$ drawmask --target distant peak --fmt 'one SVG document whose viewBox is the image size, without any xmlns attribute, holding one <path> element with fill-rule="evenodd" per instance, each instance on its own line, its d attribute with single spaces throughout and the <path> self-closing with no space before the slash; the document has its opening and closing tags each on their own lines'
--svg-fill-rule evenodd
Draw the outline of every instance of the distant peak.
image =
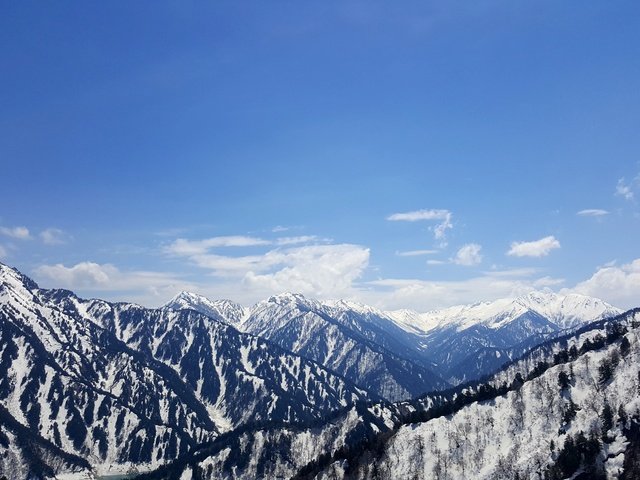
<svg viewBox="0 0 640 480">
<path fill-rule="evenodd" d="M 284 292 L 279 294 L 270 296 L 267 301 L 272 302 L 292 302 L 305 301 L 307 300 L 305 296 L 299 293 L 288 292 Z"/>
<path fill-rule="evenodd" d="M 9 266 L 0 262 L 0 282 L 17 283 L 21 284 L 25 287 L 30 290 L 35 290 L 39 288 L 39 287 L 35 281 L 25 275 L 15 268 Z"/>
<path fill-rule="evenodd" d="M 360 302 L 349 300 L 344 299 L 340 299 L 335 301 L 325 302 L 325 305 L 336 308 L 344 310 L 348 310 L 353 311 L 359 313 L 370 313 L 381 314 L 384 313 L 371 306 Z"/>
<path fill-rule="evenodd" d="M 175 296 L 172 300 L 185 299 L 191 300 L 192 299 L 198 299 L 207 298 L 197 293 L 196 293 L 188 291 L 181 291 L 180 293 Z"/>
<path fill-rule="evenodd" d="M 205 297 L 199 294 L 192 292 L 186 291 L 182 291 L 176 295 L 164 305 L 164 308 L 177 309 L 199 305 L 205 303 L 210 303 L 210 301 Z"/>
<path fill-rule="evenodd" d="M 303 294 L 299 293 L 288 292 L 284 292 L 279 294 L 270 296 L 266 301 L 259 303 L 270 304 L 274 304 L 284 306 L 301 306 L 309 308 L 318 307 L 320 304 L 316 300 L 305 297 Z"/>
<path fill-rule="evenodd" d="M 188 305 L 197 304 L 202 304 L 226 306 L 235 306 L 239 304 L 229 299 L 224 299 L 212 300 L 205 296 L 194 292 L 186 291 L 182 291 L 174 297 L 164 305 L 169 306 L 176 304 L 181 305 L 190 304 Z"/>
</svg>

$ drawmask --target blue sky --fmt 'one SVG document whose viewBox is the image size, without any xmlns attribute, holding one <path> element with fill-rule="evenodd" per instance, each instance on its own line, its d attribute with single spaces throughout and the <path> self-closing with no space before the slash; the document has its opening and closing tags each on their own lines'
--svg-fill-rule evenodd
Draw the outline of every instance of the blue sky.
<svg viewBox="0 0 640 480">
<path fill-rule="evenodd" d="M 183 289 L 250 303 L 286 289 L 322 298 L 348 297 L 387 308 L 425 309 L 506 296 L 543 288 L 596 295 L 620 306 L 636 306 L 640 285 L 640 135 L 640 4 L 632 1 L 609 2 L 497 1 L 471 2 L 198 2 L 75 3 L 9 2 L 0 7 L 0 151 L 2 178 L 0 193 L 0 261 L 19 268 L 47 287 L 68 287 L 84 295 L 159 305 Z"/>
</svg>

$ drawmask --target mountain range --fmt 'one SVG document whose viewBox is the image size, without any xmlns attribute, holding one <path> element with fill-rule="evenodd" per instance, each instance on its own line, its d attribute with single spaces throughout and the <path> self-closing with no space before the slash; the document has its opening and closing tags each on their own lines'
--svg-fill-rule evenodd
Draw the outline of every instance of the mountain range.
<svg viewBox="0 0 640 480">
<path fill-rule="evenodd" d="M 233 432 L 195 450 L 188 455 L 140 478 L 147 480 L 174 478 L 283 478 L 328 480 L 359 479 L 452 479 L 475 478 L 486 480 L 543 479 L 637 479 L 640 471 L 640 308 L 612 318 L 589 324 L 573 333 L 544 343 L 482 382 L 472 382 L 450 390 L 403 402 L 359 405 L 337 412 L 320 424 L 289 427 L 261 427 Z"/>
<path fill-rule="evenodd" d="M 10 478 L 83 478 L 95 474 L 154 471 L 168 464 L 172 470 L 214 472 L 203 478 L 225 477 L 232 470 L 231 478 L 278 477 L 313 471 L 321 476 L 331 457 L 399 428 L 410 416 L 453 401 L 450 393 L 511 370 L 515 358 L 528 358 L 543 346 L 597 327 L 617 315 L 631 329 L 631 320 L 614 307 L 591 297 L 536 292 L 522 297 L 422 313 L 405 310 L 387 312 L 349 301 L 322 302 L 289 293 L 273 296 L 248 308 L 227 300 L 213 300 L 185 291 L 157 310 L 133 304 L 81 298 L 67 290 L 46 290 L 13 268 L 0 265 L 0 472 Z M 289 464 L 283 471 L 267 471 L 263 460 L 253 460 L 247 449 L 260 448 L 260 456 Z M 306 453 L 292 461 L 290 448 L 303 448 Z M 211 467 L 196 466 L 204 457 L 216 458 Z M 536 365 L 521 363 L 525 377 Z"/>
<path fill-rule="evenodd" d="M 407 399 L 428 391 L 482 377 L 539 343 L 594 321 L 621 313 L 618 309 L 598 299 L 577 294 L 561 295 L 550 292 L 534 292 L 520 297 L 460 306 L 423 313 L 408 310 L 384 311 L 350 301 L 321 302 L 290 293 L 274 296 L 247 309 L 227 300 L 213 301 L 193 293 L 183 292 L 166 304 L 165 308 L 194 310 L 209 315 L 214 315 L 242 331 L 262 337 L 303 356 L 314 360 L 341 374 L 362 388 L 375 390 L 377 394 L 390 401 Z"/>
</svg>

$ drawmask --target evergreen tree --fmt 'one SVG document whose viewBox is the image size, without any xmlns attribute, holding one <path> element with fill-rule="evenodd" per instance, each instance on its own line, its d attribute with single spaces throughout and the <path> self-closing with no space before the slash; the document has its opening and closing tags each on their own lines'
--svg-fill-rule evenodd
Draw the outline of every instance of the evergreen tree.
<svg viewBox="0 0 640 480">
<path fill-rule="evenodd" d="M 518 371 L 512 383 L 512 389 L 516 390 L 520 389 L 523 384 L 524 384 L 524 380 L 521 373 L 519 372 Z M 639 379 L 640 377 L 640 371 L 639 373 Z"/>
<path fill-rule="evenodd" d="M 563 413 L 563 423 L 566 424 L 570 423 L 575 417 L 578 410 L 578 408 L 576 404 L 575 404 L 571 398 L 568 402 Z"/>
<path fill-rule="evenodd" d="M 578 356 L 578 350 L 576 346 L 577 345 L 572 345 L 569 349 L 568 353 L 571 360 L 575 360 Z"/>
<path fill-rule="evenodd" d="M 558 385 L 560 386 L 561 390 L 566 390 L 570 385 L 570 381 L 569 377 L 566 372 L 562 371 L 561 371 L 558 376 Z"/>
<path fill-rule="evenodd" d="M 564 446 L 557 459 L 557 465 L 560 475 L 563 475 L 558 478 L 564 478 L 572 475 L 580 466 L 580 455 L 573 439 L 571 435 L 567 435 Z"/>
<path fill-rule="evenodd" d="M 608 403 L 606 401 L 601 414 L 602 426 L 602 433 L 601 431 L 603 441 L 608 443 L 609 438 L 607 433 L 613 426 L 613 411 Z"/>
<path fill-rule="evenodd" d="M 620 346 L 620 353 L 623 357 L 627 356 L 630 350 L 630 343 L 626 336 L 625 335 L 622 339 Z"/>
<path fill-rule="evenodd" d="M 623 404 L 620 404 L 618 410 L 618 421 L 622 429 L 626 428 L 627 420 L 628 422 L 628 417 Z"/>
<path fill-rule="evenodd" d="M 614 369 L 610 359 L 604 358 L 601 363 L 598 369 L 599 375 L 599 382 L 602 387 L 612 378 Z"/>
</svg>

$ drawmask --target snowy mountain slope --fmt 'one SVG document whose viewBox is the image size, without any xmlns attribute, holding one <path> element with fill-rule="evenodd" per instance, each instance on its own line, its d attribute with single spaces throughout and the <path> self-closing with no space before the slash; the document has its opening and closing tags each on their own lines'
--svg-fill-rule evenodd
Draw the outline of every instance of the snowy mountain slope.
<svg viewBox="0 0 640 480">
<path fill-rule="evenodd" d="M 15 270 L 0 264 L 0 407 L 36 437 L 41 437 L 60 450 L 87 459 L 92 466 L 107 470 L 112 466 L 153 467 L 177 456 L 195 445 L 215 438 L 220 432 L 251 420 L 302 421 L 320 418 L 329 412 L 368 397 L 366 393 L 315 363 L 305 360 L 261 339 L 239 332 L 230 326 L 193 311 L 153 310 L 130 304 L 112 304 L 97 300 L 84 301 L 65 290 L 44 290 Z M 16 458 L 25 453 L 11 436 L 8 449 L 18 451 Z"/>
<path fill-rule="evenodd" d="M 633 465 L 640 463 L 640 309 L 614 319 L 593 323 L 575 335 L 547 342 L 494 376 L 487 383 L 466 385 L 409 402 L 371 405 L 342 412 L 313 427 L 258 428 L 243 432 L 198 451 L 146 478 L 214 479 L 285 478 L 360 478 L 365 479 L 430 478 L 537 478 L 546 471 L 548 478 L 569 478 L 580 469 L 592 476 L 596 471 L 607 472 L 609 478 L 632 478 Z M 614 411 L 611 420 L 607 420 L 605 404 Z M 618 469 L 627 471 L 626 476 L 617 476 Z"/>
<path fill-rule="evenodd" d="M 576 294 L 561 295 L 550 292 L 532 292 L 526 295 L 515 298 L 507 298 L 489 302 L 481 302 L 470 305 L 461 305 L 424 313 L 419 313 L 408 310 L 389 311 L 385 313 L 401 327 L 417 333 L 425 333 L 446 327 L 455 327 L 460 331 L 481 324 L 489 328 L 498 329 L 526 314 L 532 312 L 546 319 L 561 329 L 566 329 L 580 326 L 590 322 L 622 313 L 620 309 L 614 307 L 599 299 Z"/>
<path fill-rule="evenodd" d="M 620 310 L 598 299 L 575 294 L 563 296 L 549 292 L 533 292 L 521 297 L 454 307 L 421 314 L 404 310 L 386 313 L 397 325 L 417 336 L 424 352 L 438 367 L 437 372 L 454 384 L 479 378 L 492 372 L 503 363 L 517 357 L 537 344 L 594 321 L 620 314 Z"/>
<path fill-rule="evenodd" d="M 386 445 L 387 436 L 410 420 L 422 419 L 457 403 L 463 389 L 452 390 L 397 404 L 380 403 L 348 408 L 349 404 L 377 398 L 348 380 L 349 375 L 388 398 L 407 398 L 444 385 L 429 369 L 429 354 L 439 359 L 444 370 L 448 362 L 469 370 L 494 368 L 541 342 L 546 343 L 496 375 L 487 388 L 508 397 L 514 389 L 502 391 L 503 385 L 516 385 L 516 365 L 526 379 L 541 361 L 550 362 L 571 340 L 547 341 L 566 332 L 558 326 L 564 317 L 573 330 L 583 321 L 567 312 L 611 312 L 583 301 L 561 302 L 541 314 L 525 305 L 504 304 L 512 307 L 480 320 L 463 320 L 445 329 L 402 328 L 386 313 L 350 302 L 321 303 L 293 294 L 275 296 L 247 311 L 228 302 L 211 302 L 208 316 L 188 307 L 193 299 L 183 294 L 173 308 L 147 309 L 137 305 L 80 299 L 66 290 L 44 290 L 19 272 L 0 264 L 0 399 L 1 453 L 11 478 L 44 465 L 52 472 L 82 470 L 86 461 L 99 471 L 155 468 L 178 457 L 189 459 L 192 468 L 208 457 L 212 470 L 235 467 L 234 475 L 249 478 L 259 472 L 288 475 L 321 471 L 331 457 L 336 470 L 347 460 L 353 461 L 363 444 Z M 603 348 L 599 344 L 582 352 L 582 344 L 599 333 L 607 338 L 610 320 L 580 332 L 579 356 Z M 232 322 L 276 340 L 269 341 L 231 327 Z M 272 462 L 276 470 L 268 470 L 264 462 Z M 307 456 L 299 456 L 301 441 Z M 465 387 L 476 396 L 478 387 Z M 554 311 L 561 311 L 561 315 L 548 320 Z M 210 456 L 204 448 L 219 449 Z M 427 340 L 439 342 L 425 347 Z"/>
<path fill-rule="evenodd" d="M 411 355 L 416 351 L 398 339 L 407 334 L 384 318 L 376 320 L 385 327 L 394 331 L 396 335 L 391 334 L 372 321 L 370 316 L 365 316 L 344 307 L 339 309 L 296 294 L 287 293 L 271 297 L 248 310 L 238 326 L 241 330 L 262 337 L 302 356 L 317 362 L 329 369 L 338 373 L 373 395 L 395 400 L 414 396 L 445 385 L 429 368 L 432 364 L 423 365 L 422 355 Z M 206 314 L 208 310 L 201 306 L 211 302 L 189 294 L 182 296 L 183 302 L 172 302 L 164 307 L 192 309 Z M 187 302 L 195 297 L 194 303 Z"/>
<path fill-rule="evenodd" d="M 619 323 L 605 324 L 559 343 L 552 343 L 517 362 L 495 376 L 489 383 L 494 389 L 486 388 L 487 401 L 475 401 L 455 410 L 452 415 L 440 415 L 425 422 L 405 424 L 379 446 L 374 458 L 370 452 L 361 452 L 346 469 L 344 460 L 333 462 L 315 478 L 367 478 L 393 479 L 398 478 L 469 478 L 492 479 L 535 478 L 569 478 L 582 471 L 585 478 L 634 478 L 638 461 L 638 427 L 640 423 L 640 311 L 634 311 Z M 629 448 L 635 441 L 635 450 Z"/>
<path fill-rule="evenodd" d="M 534 292 L 521 297 L 454 307 L 420 314 L 409 310 L 384 312 L 368 306 L 342 300 L 324 303 L 296 294 L 287 293 L 271 297 L 247 310 L 233 308 L 226 321 L 247 332 L 263 337 L 340 373 L 359 386 L 390 400 L 405 399 L 443 386 L 442 378 L 453 384 L 479 378 L 494 371 L 507 361 L 512 360 L 539 343 L 596 320 L 616 315 L 621 311 L 600 300 L 575 294 L 563 296 L 548 292 Z M 184 293 L 169 304 L 174 308 L 187 308 L 219 316 L 220 310 L 209 307 L 216 303 L 196 295 Z"/>
<path fill-rule="evenodd" d="M 155 480 L 173 478 L 204 478 L 213 479 L 222 478 L 253 479 L 264 478 L 285 479 L 293 477 L 298 471 L 319 458 L 329 457 L 346 445 L 364 438 L 371 438 L 383 432 L 388 432 L 401 417 L 403 411 L 407 413 L 413 410 L 407 405 L 379 404 L 374 405 L 358 404 L 334 414 L 319 422 L 310 425 L 266 426 L 250 426 L 222 435 L 214 441 L 195 450 L 178 460 L 153 472 L 141 476 L 139 480 Z"/>
<path fill-rule="evenodd" d="M 243 320 L 248 314 L 248 309 L 240 305 L 229 300 L 211 300 L 201 295 L 190 292 L 183 291 L 176 296 L 164 305 L 165 308 L 175 310 L 192 309 L 211 317 L 229 324 L 237 328 L 241 326 Z"/>
<path fill-rule="evenodd" d="M 261 336 L 304 357 L 309 358 L 342 375 L 360 387 L 389 400 L 406 399 L 447 385 L 429 368 L 430 364 L 416 359 L 415 352 L 403 339 L 384 330 L 372 322 L 370 316 L 359 314 L 353 310 L 332 308 L 299 295 L 284 294 L 272 297 L 254 306 L 242 325 L 245 331 Z M 388 349 L 396 346 L 396 351 Z"/>
<path fill-rule="evenodd" d="M 57 474 L 70 472 L 75 473 L 87 472 L 90 468 L 89 463 L 83 458 L 68 454 L 47 440 L 36 434 L 16 420 L 5 407 L 0 406 L 0 458 L 0 472 L 11 472 L 16 479 L 27 478 L 30 472 L 38 471 L 52 477 Z"/>
<path fill-rule="evenodd" d="M 175 372 L 158 368 L 97 325 L 76 318 L 41 302 L 35 285 L 13 270 L 0 264 L 0 403 L 16 421 L 64 451 L 87 459 L 92 465 L 137 463 L 148 464 L 173 458 L 189 446 L 209 438 L 216 433 L 216 426 L 206 414 L 206 410 L 184 386 Z"/>
<path fill-rule="evenodd" d="M 118 318 L 119 335 L 136 350 L 147 352 L 179 373 L 209 410 L 213 418 L 223 419 L 230 428 L 248 421 L 301 421 L 323 415 L 327 412 L 369 397 L 366 392 L 357 388 L 319 365 L 299 357 L 257 337 L 242 333 L 227 325 L 193 311 L 152 310 L 111 304 L 114 317 Z M 102 313 L 97 319 L 109 317 L 109 313 Z M 96 310 L 94 304 L 88 311 Z"/>
<path fill-rule="evenodd" d="M 450 326 L 434 329 L 422 337 L 425 350 L 433 361 L 439 366 L 443 375 L 455 384 L 463 381 L 476 379 L 497 369 L 505 362 L 518 356 L 526 350 L 547 339 L 562 333 L 557 326 L 550 322 L 544 317 L 534 312 L 527 311 L 520 316 L 514 318 L 496 329 L 480 323 L 461 330 L 454 326 Z M 486 356 L 487 351 L 495 352 L 495 356 Z M 469 363 L 469 359 L 476 360 L 475 366 Z"/>
<path fill-rule="evenodd" d="M 114 334 L 136 352 L 140 352 L 178 373 L 182 381 L 204 407 L 210 417 L 219 429 L 226 430 L 248 421 L 272 420 L 277 421 L 300 421 L 321 416 L 330 411 L 369 397 L 366 392 L 358 389 L 345 380 L 314 363 L 294 355 L 257 337 L 240 332 L 226 324 L 192 310 L 148 309 L 137 305 L 120 303 L 114 304 L 98 300 L 82 300 L 66 291 L 59 295 L 49 290 L 46 297 L 60 308 L 72 312 L 75 316 L 97 324 Z"/>
</svg>

